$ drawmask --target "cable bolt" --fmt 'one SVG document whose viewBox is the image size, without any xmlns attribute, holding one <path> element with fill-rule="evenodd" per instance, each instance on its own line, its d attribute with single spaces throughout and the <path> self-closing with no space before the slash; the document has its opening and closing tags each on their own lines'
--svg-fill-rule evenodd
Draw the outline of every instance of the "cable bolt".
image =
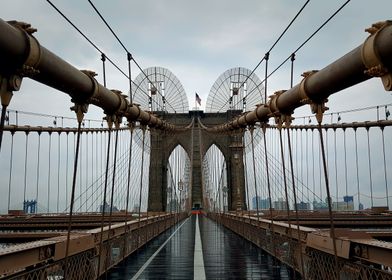
<svg viewBox="0 0 392 280">
<path fill-rule="evenodd" d="M 87 113 L 89 104 L 84 104 L 74 103 L 75 105 L 70 108 L 70 110 L 75 112 L 76 114 L 78 123 L 82 123 L 82 122 L 84 118 L 85 113 Z M 71 100 L 72 102 L 74 101 L 72 100 Z"/>
</svg>

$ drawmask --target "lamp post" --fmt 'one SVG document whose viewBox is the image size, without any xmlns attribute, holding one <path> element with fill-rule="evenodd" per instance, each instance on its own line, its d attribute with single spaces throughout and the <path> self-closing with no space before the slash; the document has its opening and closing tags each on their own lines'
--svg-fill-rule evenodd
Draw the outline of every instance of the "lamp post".
<svg viewBox="0 0 392 280">
<path fill-rule="evenodd" d="M 184 185 L 184 183 L 181 178 L 178 184 L 178 189 L 180 193 L 180 211 L 182 211 L 182 193 Z"/>
</svg>

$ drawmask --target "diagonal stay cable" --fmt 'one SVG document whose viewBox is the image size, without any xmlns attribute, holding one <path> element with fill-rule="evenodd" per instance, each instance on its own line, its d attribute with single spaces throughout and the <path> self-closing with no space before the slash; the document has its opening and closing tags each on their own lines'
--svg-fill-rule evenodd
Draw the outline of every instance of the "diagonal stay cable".
<svg viewBox="0 0 392 280">
<path fill-rule="evenodd" d="M 242 83 L 240 86 L 240 89 L 246 83 L 250 76 L 254 73 L 264 60 L 268 60 L 269 54 L 274 48 L 288 30 L 294 22 L 302 12 L 306 6 L 307 6 L 310 1 L 311 0 L 307 0 L 294 17 L 286 27 L 280 35 L 272 45 L 265 55 L 258 63 L 247 77 Z"/>
<path fill-rule="evenodd" d="M 112 34 L 114 36 L 125 51 L 127 54 L 128 57 L 130 54 L 129 50 L 127 49 L 125 45 L 120 39 L 114 31 L 110 25 L 91 0 L 88 0 L 89 3 L 110 31 Z M 136 61 L 134 57 L 132 57 L 132 59 L 141 72 L 143 73 L 149 82 L 149 83 L 153 84 L 149 78 L 144 71 Z M 168 102 L 166 103 L 175 111 L 174 107 Z M 163 97 L 162 93 L 157 89 L 158 94 L 162 97 Z"/>
<path fill-rule="evenodd" d="M 284 60 L 269 74 L 253 89 L 249 92 L 248 91 L 248 95 L 249 95 L 261 85 L 276 72 L 288 61 L 290 60 L 293 54 L 295 54 L 305 46 L 318 32 L 336 16 L 351 0 L 348 0 L 340 6 L 334 13 L 317 28 L 305 41 L 301 44 Z M 237 105 L 239 104 L 234 104 Z"/>
<path fill-rule="evenodd" d="M 84 38 L 88 41 L 91 46 L 95 49 L 102 55 L 104 55 L 107 60 L 125 77 L 129 80 L 132 81 L 130 82 L 136 86 L 138 86 L 131 80 L 130 76 L 125 73 L 112 59 L 107 56 L 106 55 L 89 37 L 80 29 L 55 5 L 49 0 L 45 0 L 68 22 L 83 38 Z M 146 92 L 142 90 L 143 93 L 148 96 Z M 156 103 L 156 101 L 153 102 Z"/>
</svg>

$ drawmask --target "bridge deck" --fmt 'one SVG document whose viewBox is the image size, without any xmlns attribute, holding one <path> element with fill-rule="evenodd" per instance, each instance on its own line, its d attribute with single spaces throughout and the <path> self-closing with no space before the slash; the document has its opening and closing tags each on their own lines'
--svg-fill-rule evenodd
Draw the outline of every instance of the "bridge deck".
<svg viewBox="0 0 392 280">
<path fill-rule="evenodd" d="M 273 266 L 273 259 L 267 254 L 253 244 L 208 218 L 201 216 L 199 221 L 200 235 L 203 250 L 204 268 L 198 265 L 197 246 L 197 235 L 195 231 L 199 228 L 195 225 L 197 221 L 195 216 L 191 216 L 182 223 L 164 233 L 136 252 L 108 273 L 108 279 L 130 279 L 134 278 L 149 279 L 226 279 L 232 278 L 237 279 L 289 279 L 289 269 L 284 265 Z"/>
</svg>

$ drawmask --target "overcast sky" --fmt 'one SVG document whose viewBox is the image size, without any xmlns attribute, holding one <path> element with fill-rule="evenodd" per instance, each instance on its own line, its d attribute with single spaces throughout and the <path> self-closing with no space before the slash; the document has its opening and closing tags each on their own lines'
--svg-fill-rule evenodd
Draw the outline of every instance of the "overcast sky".
<svg viewBox="0 0 392 280">
<path fill-rule="evenodd" d="M 297 12 L 306 1 L 283 0 L 269 1 L 262 0 L 230 1 L 225 0 L 215 1 L 206 0 L 194 1 L 175 0 L 112 1 L 95 0 L 95 4 L 142 67 L 161 66 L 169 69 L 179 78 L 188 96 L 191 107 L 194 103 L 194 93 L 198 92 L 204 105 L 211 87 L 220 74 L 230 68 L 239 66 L 252 69 L 263 56 Z M 295 65 L 295 81 L 299 82 L 301 73 L 307 70 L 320 69 L 362 43 L 367 35 L 363 30 L 375 22 L 389 18 L 392 5 L 391 0 L 378 0 L 376 5 L 365 0 L 356 0 L 351 2 L 297 54 Z M 80 69 L 90 69 L 99 73 L 98 80 L 102 82 L 100 54 L 95 50 L 44 0 L 25 1 L 21 0 L 3 0 L 0 15 L 5 20 L 15 19 L 30 23 L 39 30 L 35 35 L 44 46 Z M 111 58 L 127 71 L 126 55 L 124 51 L 93 10 L 87 1 L 67 1 L 53 0 L 54 4 L 66 15 Z M 330 0 L 328 1 L 311 1 L 297 20 L 271 53 L 269 69 L 274 69 L 278 65 L 339 7 L 346 1 Z M 54 90 L 25 79 L 21 90 L 13 99 L 9 108 L 53 114 L 71 114 L 68 109 L 69 105 L 69 97 L 59 93 L 54 94 Z M 332 112 L 352 107 L 360 107 L 392 102 L 391 94 L 384 91 L 379 80 L 374 79 L 344 92 L 332 98 L 329 105 Z M 272 94 L 276 90 L 287 89 L 289 85 L 289 63 L 270 79 L 268 93 Z M 128 92 L 128 81 L 113 68 L 108 66 L 108 87 Z M 255 72 L 260 78 L 264 77 L 264 64 Z M 47 100 L 52 106 L 43 105 L 41 100 Z M 133 65 L 134 77 L 139 73 Z M 299 111 L 302 115 L 310 112 L 308 108 L 303 112 Z"/>
</svg>

